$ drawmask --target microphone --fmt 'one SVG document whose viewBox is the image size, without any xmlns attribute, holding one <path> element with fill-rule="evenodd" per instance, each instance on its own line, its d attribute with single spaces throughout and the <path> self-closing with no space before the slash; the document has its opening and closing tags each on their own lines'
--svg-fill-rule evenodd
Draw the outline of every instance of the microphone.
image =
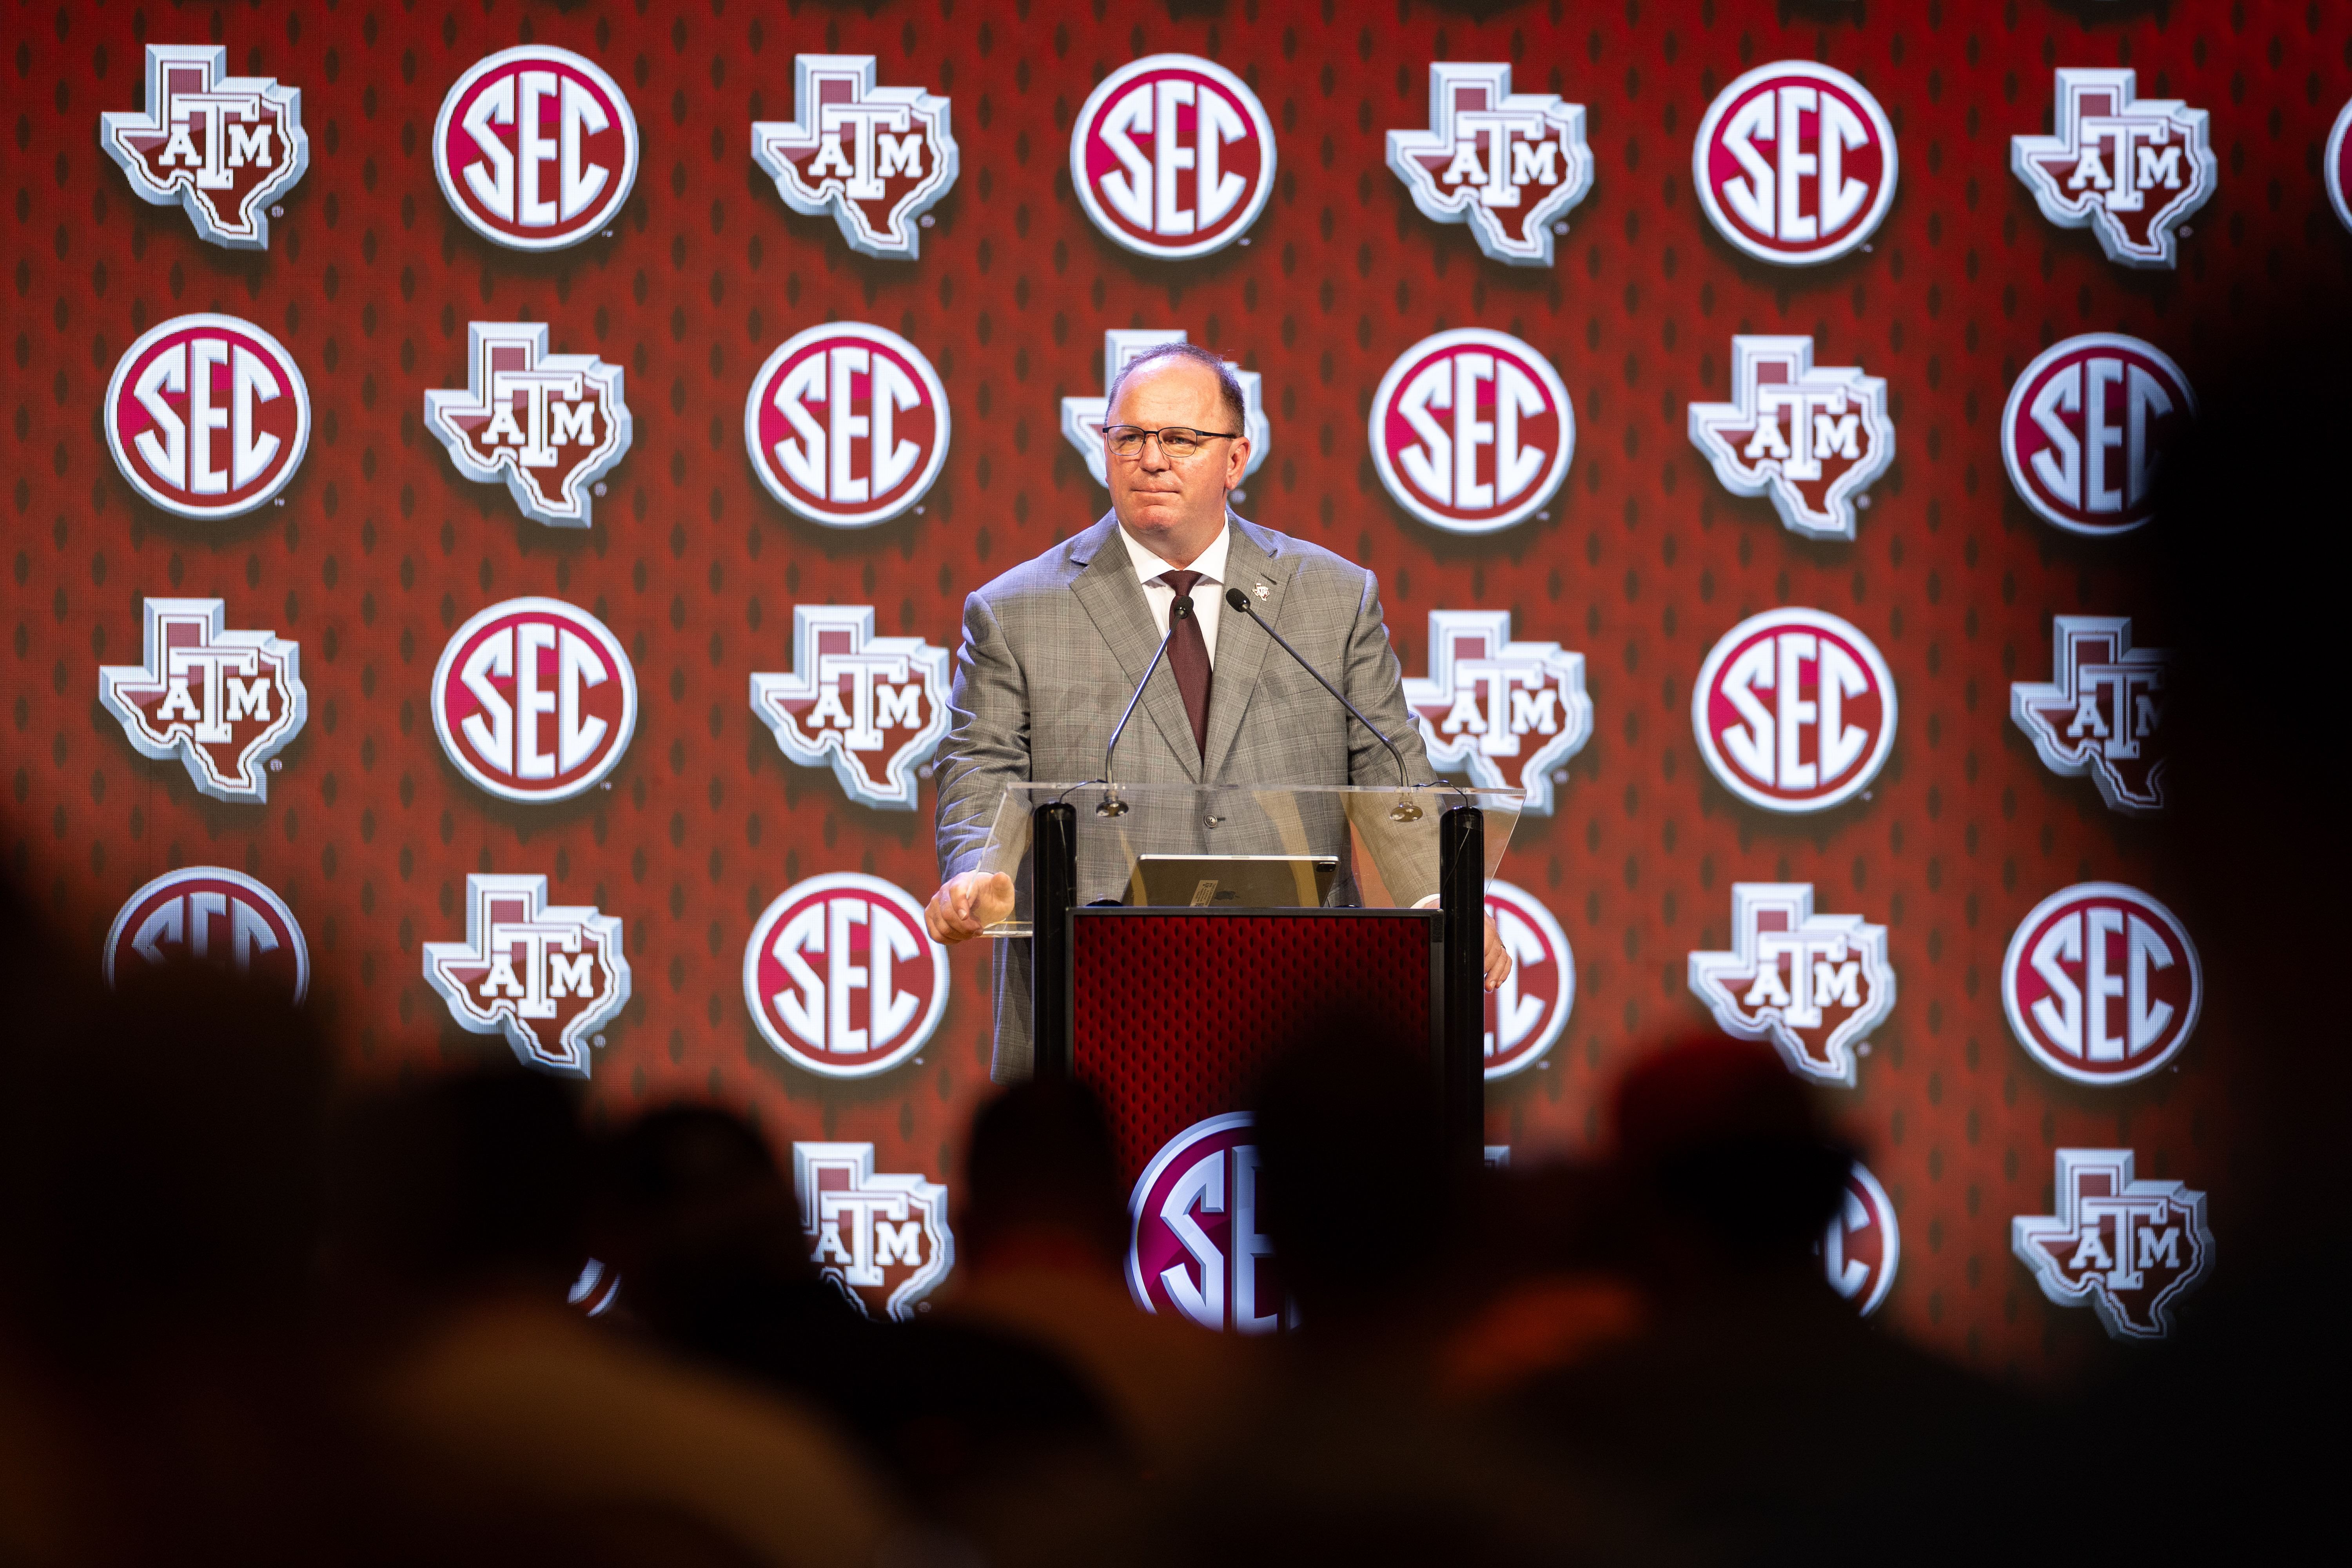
<svg viewBox="0 0 2352 1568">
<path fill-rule="evenodd" d="M 1257 626 L 1388 749 L 1398 768 L 1401 788 L 1412 788 L 1400 751 L 1386 734 L 1378 728 L 1355 705 L 1306 659 L 1282 635 L 1257 615 L 1250 596 L 1237 587 L 1229 589 L 1224 598 L 1231 608 Z M 1399 807 L 1411 810 L 1414 818 L 1420 815 L 1418 807 Z"/>
<path fill-rule="evenodd" d="M 1178 595 L 1171 604 L 1168 628 L 1107 743 L 1104 779 L 1107 794 L 1096 809 L 1097 816 L 1112 817 L 1128 814 L 1130 807 L 1117 797 L 1116 784 L 1111 782 L 1111 761 L 1116 747 L 1179 625 L 1194 617 L 1194 607 L 1189 595 Z"/>
</svg>

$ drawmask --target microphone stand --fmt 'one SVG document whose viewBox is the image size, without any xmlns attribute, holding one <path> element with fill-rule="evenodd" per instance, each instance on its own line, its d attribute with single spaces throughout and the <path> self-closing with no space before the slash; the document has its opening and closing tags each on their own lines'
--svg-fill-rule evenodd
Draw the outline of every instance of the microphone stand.
<svg viewBox="0 0 2352 1568">
<path fill-rule="evenodd" d="M 1097 816 L 1115 817 L 1128 814 L 1131 807 L 1117 796 L 1117 785 L 1110 780 L 1113 752 L 1181 623 L 1192 619 L 1195 612 L 1190 595 L 1179 595 L 1171 603 L 1168 628 L 1129 700 L 1107 744 L 1104 779 L 1106 796 L 1095 807 Z"/>
<path fill-rule="evenodd" d="M 1260 627 L 1266 634 L 1389 751 L 1399 771 L 1401 790 L 1417 788 L 1411 782 L 1401 752 L 1392 741 L 1363 714 L 1360 710 L 1299 653 L 1282 635 L 1258 615 L 1249 596 L 1239 588 L 1229 588 L 1225 596 L 1228 606 Z M 1408 800 L 1400 800 L 1390 811 L 1391 819 L 1401 823 L 1417 820 L 1423 815 L 1421 807 Z"/>
</svg>

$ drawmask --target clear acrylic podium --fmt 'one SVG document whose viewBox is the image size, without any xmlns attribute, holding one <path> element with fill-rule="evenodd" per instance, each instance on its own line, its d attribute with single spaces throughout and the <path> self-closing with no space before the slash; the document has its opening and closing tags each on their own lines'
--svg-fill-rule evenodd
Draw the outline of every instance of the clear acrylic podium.
<svg viewBox="0 0 2352 1568">
<path fill-rule="evenodd" d="M 1036 1075 L 1082 1078 L 1104 1098 L 1130 1177 L 1169 1138 L 1205 1118 L 1243 1109 L 1250 1078 L 1282 1047 L 1332 1017 L 1379 1020 L 1401 1047 L 1427 1057 L 1448 1143 L 1470 1162 L 1483 1144 L 1484 897 L 1521 811 L 1522 791 L 1454 787 L 1117 785 L 1094 783 L 1008 785 L 979 868 L 1012 878 L 1015 907 L 986 934 L 1025 943 Z M 1303 877 L 1286 908 L 1147 902 L 1146 856 L 1333 858 L 1339 870 L 1321 903 Z"/>
</svg>

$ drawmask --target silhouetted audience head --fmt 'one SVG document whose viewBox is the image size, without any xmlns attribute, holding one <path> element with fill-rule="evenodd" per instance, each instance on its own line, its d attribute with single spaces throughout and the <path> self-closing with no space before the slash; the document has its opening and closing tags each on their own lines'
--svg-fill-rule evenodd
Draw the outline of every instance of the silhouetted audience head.
<svg viewBox="0 0 2352 1568">
<path fill-rule="evenodd" d="M 126 1364 L 211 1333 L 265 1334 L 301 1310 L 310 1296 L 320 1208 L 318 1173 L 331 1075 L 330 1054 L 311 1016 L 208 966 L 177 964 L 127 979 L 116 995 L 57 981 L 48 1005 L 18 1020 L 0 1131 L 0 1197 L 6 1217 L 0 1254 L 12 1306 L 65 1359 Z"/>
<path fill-rule="evenodd" d="M 589 1241 L 597 1257 L 619 1271 L 629 1311 L 664 1335 L 710 1350 L 768 1320 L 782 1301 L 820 1289 L 805 1251 L 794 1195 L 757 1129 L 730 1110 L 682 1105 L 650 1112 L 605 1142 L 599 1154 Z"/>
<path fill-rule="evenodd" d="M 1712 1035 L 1669 1046 L 1638 1063 L 1622 1079 L 1615 1096 L 1616 1172 L 1622 1194 L 1647 1208 L 1654 1218 L 1723 1263 L 1745 1266 L 1802 1259 L 1836 1210 L 1853 1156 L 1824 1129 L 1805 1088 L 1767 1046 Z"/>
<path fill-rule="evenodd" d="M 1035 1080 L 1013 1086 L 983 1106 L 975 1119 L 968 1160 L 963 1230 L 970 1256 L 980 1265 L 1020 1238 L 1075 1243 L 1115 1263 L 1123 1254 L 1127 1239 L 1125 1205 L 1114 1143 L 1100 1103 L 1090 1089 L 1072 1080 Z"/>
<path fill-rule="evenodd" d="M 350 1112 L 332 1150 L 337 1256 L 367 1288 L 428 1297 L 462 1296 L 510 1284 L 561 1298 L 585 1258 L 581 1207 L 589 1163 L 572 1089 L 544 1075 L 502 1067 L 460 1073 L 363 1100 Z"/>
<path fill-rule="evenodd" d="M 1255 1095 L 1257 1143 L 1261 1162 L 1260 1219 L 1305 1318 L 1328 1326 L 1370 1317 L 1416 1298 L 1432 1279 L 1423 1248 L 1404 1239 L 1433 1237 L 1443 1229 L 1459 1184 L 1444 1155 L 1434 1078 L 1428 1065 L 1367 1042 L 1381 1036 L 1341 1023 L 1279 1058 L 1265 1074 Z"/>
</svg>

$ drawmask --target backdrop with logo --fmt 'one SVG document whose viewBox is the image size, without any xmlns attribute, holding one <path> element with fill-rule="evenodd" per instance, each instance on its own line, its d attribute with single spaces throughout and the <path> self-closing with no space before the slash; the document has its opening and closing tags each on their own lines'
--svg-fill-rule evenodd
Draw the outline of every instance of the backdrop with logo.
<svg viewBox="0 0 2352 1568">
<path fill-rule="evenodd" d="M 389 1075 L 502 1054 L 581 1078 L 597 1118 L 698 1096 L 746 1109 L 818 1185 L 885 1192 L 900 1228 L 831 1244 L 871 1306 L 903 1310 L 947 1274 L 962 1129 L 988 1086 L 986 944 L 933 950 L 916 912 L 936 884 L 929 769 L 965 593 L 1103 513 L 1096 400 L 1117 356 L 1180 331 L 1245 372 L 1256 450 L 1239 510 L 1374 568 L 1421 722 L 1454 775 L 1531 790 L 1494 906 L 1521 963 L 1495 1013 L 1488 1139 L 1523 1163 L 1597 1147 L 1607 1084 L 1645 1044 L 1717 1026 L 1766 1037 L 1826 1095 L 1868 1160 L 1824 1267 L 1908 1335 L 1989 1369 L 2041 1375 L 2107 1336 L 2189 1332 L 2244 1147 L 2227 997 L 2208 998 L 2161 860 L 2163 653 L 2133 531 L 2154 460 L 2252 301 L 2343 273 L 2352 15 L 2273 0 L 2211 16 L 2131 4 L 1398 5 L 985 6 L 970 0 L 668 7 L 486 5 L 64 9 L 12 50 L 6 854 L 12 869 L 109 969 L 189 948 L 310 990 L 367 1070 Z"/>
</svg>

